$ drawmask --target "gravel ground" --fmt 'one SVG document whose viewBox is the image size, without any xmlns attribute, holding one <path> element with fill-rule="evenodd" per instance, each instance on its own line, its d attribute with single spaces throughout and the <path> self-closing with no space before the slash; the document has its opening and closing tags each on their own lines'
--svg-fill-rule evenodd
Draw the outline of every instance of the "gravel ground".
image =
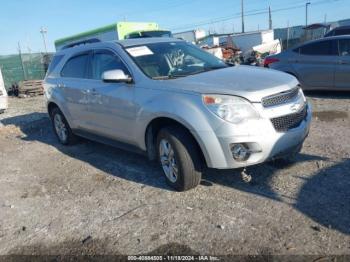
<svg viewBox="0 0 350 262">
<path fill-rule="evenodd" d="M 223 255 L 235 254 L 266 255 L 273 254 L 325 255 L 350 254 L 350 95 L 345 93 L 336 95 L 311 93 L 309 97 L 313 104 L 314 116 L 310 134 L 301 153 L 291 162 L 268 163 L 248 169 L 253 178 L 250 183 L 243 182 L 238 171 L 207 171 L 200 186 L 193 190 L 183 193 L 174 192 L 167 186 L 159 168 L 144 157 L 86 140 L 72 147 L 63 147 L 56 141 L 46 114 L 43 97 L 23 99 L 10 98 L 10 109 L 0 116 L 0 193 L 0 254 L 175 254 L 200 254 Z"/>
</svg>

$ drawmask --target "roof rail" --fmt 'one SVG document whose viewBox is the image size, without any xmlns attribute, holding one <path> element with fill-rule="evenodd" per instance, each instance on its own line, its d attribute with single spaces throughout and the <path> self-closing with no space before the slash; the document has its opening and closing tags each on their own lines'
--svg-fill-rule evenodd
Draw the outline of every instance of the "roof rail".
<svg viewBox="0 0 350 262">
<path fill-rule="evenodd" d="M 100 42 L 102 41 L 96 38 L 90 38 L 92 39 L 88 39 L 84 40 L 71 43 L 66 45 L 61 48 L 61 50 L 71 48 L 75 46 L 88 44 Z"/>
</svg>

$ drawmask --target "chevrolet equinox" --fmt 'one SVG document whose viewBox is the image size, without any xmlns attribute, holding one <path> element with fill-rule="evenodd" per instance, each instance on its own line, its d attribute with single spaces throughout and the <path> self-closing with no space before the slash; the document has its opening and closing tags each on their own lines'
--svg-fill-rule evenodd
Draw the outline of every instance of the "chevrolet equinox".
<svg viewBox="0 0 350 262">
<path fill-rule="evenodd" d="M 45 90 L 48 112 L 52 120 L 53 128 L 60 143 L 67 145 L 74 143 L 78 136 L 135 151 L 143 152 L 151 160 L 158 160 L 167 180 L 171 186 L 180 191 L 188 190 L 200 184 L 202 168 L 227 169 L 241 168 L 298 153 L 308 133 L 311 119 L 311 108 L 307 102 L 296 78 L 288 74 L 269 69 L 244 66 L 229 66 L 214 56 L 185 41 L 169 38 L 141 38 L 118 41 L 89 43 L 69 46 L 56 53 L 50 66 L 45 81 Z"/>
</svg>

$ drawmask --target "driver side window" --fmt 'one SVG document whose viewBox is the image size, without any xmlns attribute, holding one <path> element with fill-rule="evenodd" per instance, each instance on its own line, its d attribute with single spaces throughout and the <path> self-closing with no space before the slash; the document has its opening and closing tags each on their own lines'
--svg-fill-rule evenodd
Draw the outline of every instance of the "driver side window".
<svg viewBox="0 0 350 262">
<path fill-rule="evenodd" d="M 113 53 L 109 51 L 99 51 L 94 54 L 92 64 L 92 78 L 96 80 L 101 80 L 102 78 L 103 73 L 110 70 L 117 70 L 115 69 L 123 70 L 124 74 L 130 75 L 126 67 L 119 57 Z"/>
</svg>

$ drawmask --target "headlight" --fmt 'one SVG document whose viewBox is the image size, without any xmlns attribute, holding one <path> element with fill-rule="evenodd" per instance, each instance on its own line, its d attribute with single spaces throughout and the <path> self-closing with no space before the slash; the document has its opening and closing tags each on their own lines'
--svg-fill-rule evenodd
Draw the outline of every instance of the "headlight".
<svg viewBox="0 0 350 262">
<path fill-rule="evenodd" d="M 299 95 L 302 99 L 305 103 L 306 102 L 306 98 L 304 94 L 304 93 L 300 87 L 299 90 Z"/>
<path fill-rule="evenodd" d="M 221 118 L 227 121 L 232 123 L 237 124 L 250 119 L 255 119 L 259 118 L 259 115 L 250 102 L 242 98 L 234 96 L 224 95 L 203 95 L 203 100 L 204 104 L 208 107 L 208 109 Z"/>
</svg>

